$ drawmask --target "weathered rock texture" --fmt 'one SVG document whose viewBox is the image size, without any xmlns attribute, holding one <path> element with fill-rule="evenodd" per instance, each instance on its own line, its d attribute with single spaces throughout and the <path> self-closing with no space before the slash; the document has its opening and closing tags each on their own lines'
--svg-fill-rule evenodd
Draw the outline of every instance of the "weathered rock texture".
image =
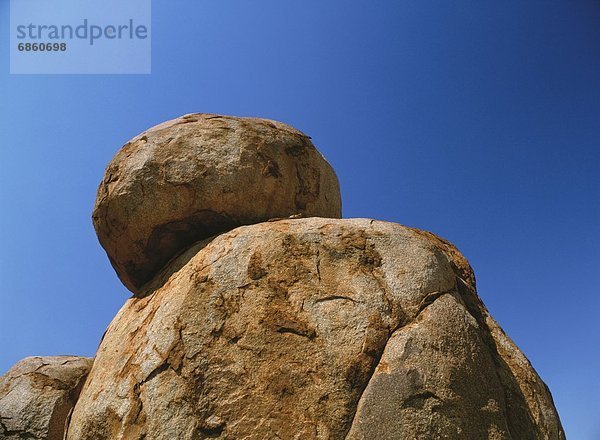
<svg viewBox="0 0 600 440">
<path fill-rule="evenodd" d="M 69 417 L 77 399 L 84 381 L 92 365 L 93 359 L 69 356 L 57 356 L 55 357 L 30 357 L 19 362 L 8 372 L 0 378 L 0 439 L 12 440 L 33 439 L 62 440 Z"/>
<path fill-rule="evenodd" d="M 71 419 L 68 439 L 345 439 L 560 439 L 565 438 L 548 390 L 528 362 L 492 320 L 475 292 L 475 281 L 468 263 L 451 244 L 427 233 L 383 221 L 312 219 L 280 221 L 241 227 L 197 245 L 178 257 L 151 283 L 147 297 L 129 299 L 109 327 Z"/>
<path fill-rule="evenodd" d="M 142 288 L 171 258 L 195 241 L 247 224 L 296 215 L 339 218 L 341 214 L 341 201 L 338 181 L 333 170 L 313 145 L 307 136 L 287 125 L 266 119 L 243 118 L 206 114 L 191 114 L 159 125 L 138 136 L 126 144 L 111 161 L 99 188 L 93 215 L 93 222 L 100 241 L 122 282 L 133 292 L 139 294 Z"/>
</svg>

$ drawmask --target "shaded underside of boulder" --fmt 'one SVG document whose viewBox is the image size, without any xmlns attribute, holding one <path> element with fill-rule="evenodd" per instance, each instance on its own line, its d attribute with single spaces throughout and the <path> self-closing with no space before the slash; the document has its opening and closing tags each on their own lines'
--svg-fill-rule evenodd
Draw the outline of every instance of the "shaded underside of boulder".
<svg viewBox="0 0 600 440">
<path fill-rule="evenodd" d="M 67 423 L 84 382 L 93 362 L 92 358 L 69 356 L 49 356 L 47 357 L 29 357 L 19 362 L 0 379 L 0 439 L 13 440 L 32 439 L 63 440 Z"/>
<path fill-rule="evenodd" d="M 363 219 L 339 220 L 312 218 L 247 225 L 196 245 L 174 260 L 150 285 L 151 295 L 128 300 L 108 329 L 72 417 L 67 438 L 74 440 L 97 439 L 398 439 L 417 438 L 564 439 L 564 435 L 549 392 L 528 361 L 491 318 L 475 292 L 475 280 L 469 264 L 451 244 L 433 235 L 391 223 Z"/>
<path fill-rule="evenodd" d="M 238 226 L 297 215 L 339 218 L 341 214 L 341 199 L 338 180 L 332 168 L 313 145 L 309 137 L 285 124 L 265 119 L 236 117 L 208 114 L 191 114 L 164 123 L 150 129 L 128 142 L 111 161 L 100 184 L 93 214 L 93 222 L 99 239 L 122 282 L 135 294 L 175 255 L 196 241 L 233 229 Z"/>
</svg>

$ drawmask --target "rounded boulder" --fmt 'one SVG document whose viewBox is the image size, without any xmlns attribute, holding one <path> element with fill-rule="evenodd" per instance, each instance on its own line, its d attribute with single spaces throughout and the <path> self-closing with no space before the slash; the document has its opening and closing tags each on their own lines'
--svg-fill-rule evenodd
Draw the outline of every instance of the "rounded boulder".
<svg viewBox="0 0 600 440">
<path fill-rule="evenodd" d="M 190 114 L 161 124 L 135 137 L 120 150 L 109 164 L 99 188 L 93 212 L 93 222 L 98 237 L 121 281 L 135 294 L 140 294 L 143 288 L 169 260 L 196 242 L 242 225 L 254 224 L 276 218 L 295 216 L 341 218 L 341 199 L 338 181 L 334 171 L 305 134 L 283 123 L 264 119 L 234 117 L 209 114 Z"/>
</svg>

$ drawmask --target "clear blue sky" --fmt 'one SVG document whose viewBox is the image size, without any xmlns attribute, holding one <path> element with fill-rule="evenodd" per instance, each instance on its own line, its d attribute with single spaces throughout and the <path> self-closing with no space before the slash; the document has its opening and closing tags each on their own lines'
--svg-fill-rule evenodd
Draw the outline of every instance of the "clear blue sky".
<svg viewBox="0 0 600 440">
<path fill-rule="evenodd" d="M 0 374 L 26 355 L 93 354 L 103 331 L 129 294 L 116 277 L 96 239 L 90 217 L 96 190 L 108 161 L 125 141 L 152 125 L 188 112 L 205 112 L 260 116 L 285 121 L 308 133 L 336 170 L 342 186 L 345 217 L 374 217 L 430 230 L 456 243 L 476 269 L 480 294 L 496 319 L 523 350 L 552 391 L 569 439 L 596 440 L 600 437 L 600 333 L 599 329 L 600 287 L 600 1 L 321 1 L 179 0 L 153 3 L 153 74 L 145 76 L 10 76 L 8 62 L 8 1 L 1 4 L 0 63 Z"/>
</svg>

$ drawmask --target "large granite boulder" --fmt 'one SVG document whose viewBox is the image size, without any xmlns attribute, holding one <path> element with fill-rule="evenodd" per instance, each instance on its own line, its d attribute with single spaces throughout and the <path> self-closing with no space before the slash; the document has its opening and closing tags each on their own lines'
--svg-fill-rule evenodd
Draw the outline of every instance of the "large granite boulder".
<svg viewBox="0 0 600 440">
<path fill-rule="evenodd" d="M 340 218 L 341 202 L 338 180 L 333 170 L 306 135 L 283 123 L 258 118 L 241 118 L 208 114 L 190 114 L 154 127 L 131 140 L 116 155 L 109 165 L 99 188 L 93 214 L 93 222 L 99 239 L 122 282 L 135 294 L 142 295 L 142 288 L 171 258 L 194 242 L 245 224 L 253 224 L 271 219 L 295 216 Z"/>
<path fill-rule="evenodd" d="M 37 439 L 42 440 L 62 440 L 65 434 L 65 430 L 69 418 L 87 375 L 93 363 L 93 358 L 67 356 L 56 356 L 52 357 L 29 357 L 19 362 L 0 379 L 0 439 L 7 440 Z"/>
<path fill-rule="evenodd" d="M 475 292 L 475 281 L 468 263 L 451 244 L 432 235 L 391 223 L 363 219 L 339 220 L 313 218 L 270 222 L 241 227 L 198 244 L 177 257 L 147 286 L 146 297 L 129 299 L 108 328 L 89 377 L 74 410 L 67 437 L 72 440 L 127 439 L 379 439 L 565 439 L 549 391 L 522 354 L 492 320 Z"/>
</svg>

